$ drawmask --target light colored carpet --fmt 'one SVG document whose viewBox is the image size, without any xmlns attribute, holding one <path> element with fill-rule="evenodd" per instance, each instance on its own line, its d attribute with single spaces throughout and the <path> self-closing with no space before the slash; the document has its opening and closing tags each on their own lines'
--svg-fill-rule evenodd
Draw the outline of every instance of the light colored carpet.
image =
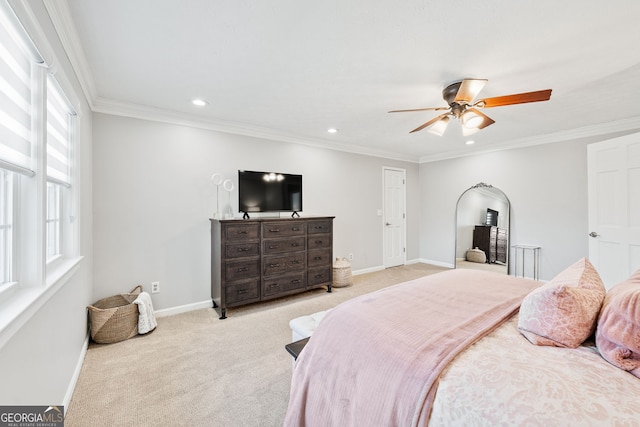
<svg viewBox="0 0 640 427">
<path fill-rule="evenodd" d="M 293 360 L 283 347 L 291 340 L 290 319 L 330 308 L 343 301 L 387 286 L 438 272 L 446 269 L 425 264 L 413 264 L 355 276 L 353 286 L 334 289 L 333 294 L 319 289 L 295 296 L 228 310 L 228 319 L 220 321 L 214 309 L 204 309 L 158 319 L 158 328 L 149 334 L 118 343 L 105 345 L 90 344 L 74 394 L 65 418 L 66 426 L 191 426 L 281 426 L 287 407 Z"/>
<path fill-rule="evenodd" d="M 463 259 L 458 258 L 456 261 L 456 268 L 481 270 L 488 271 L 492 271 L 503 274 L 507 274 L 507 266 L 503 264 L 495 263 L 494 264 L 470 262 Z"/>
</svg>

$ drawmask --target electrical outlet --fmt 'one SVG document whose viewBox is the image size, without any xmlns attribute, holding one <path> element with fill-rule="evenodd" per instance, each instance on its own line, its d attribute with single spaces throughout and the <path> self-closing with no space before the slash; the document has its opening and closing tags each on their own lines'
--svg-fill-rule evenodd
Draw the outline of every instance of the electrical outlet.
<svg viewBox="0 0 640 427">
<path fill-rule="evenodd" d="M 151 293 L 159 293 L 160 291 L 160 283 L 157 281 L 151 283 Z"/>
<path fill-rule="evenodd" d="M 348 258 L 350 261 L 353 261 L 353 253 L 349 253 Z"/>
</svg>

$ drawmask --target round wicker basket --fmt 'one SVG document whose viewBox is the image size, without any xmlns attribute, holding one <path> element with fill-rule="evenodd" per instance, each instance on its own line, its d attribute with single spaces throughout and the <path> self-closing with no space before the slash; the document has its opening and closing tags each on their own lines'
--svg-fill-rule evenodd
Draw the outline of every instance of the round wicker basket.
<svg viewBox="0 0 640 427">
<path fill-rule="evenodd" d="M 119 342 L 133 337 L 138 334 L 138 305 L 132 303 L 142 291 L 142 286 L 138 285 L 129 294 L 121 294 L 102 299 L 87 307 L 89 311 L 90 327 L 92 340 L 98 343 L 105 344 Z"/>
<path fill-rule="evenodd" d="M 486 261 L 486 256 L 485 252 L 481 250 L 476 247 L 476 248 L 472 249 L 469 249 L 466 253 L 466 257 L 467 261 L 479 263 L 485 263 Z"/>
<path fill-rule="evenodd" d="M 333 287 L 343 287 L 348 286 L 352 284 L 352 275 L 351 266 L 348 260 L 345 257 L 341 258 L 337 258 L 333 266 Z"/>
</svg>

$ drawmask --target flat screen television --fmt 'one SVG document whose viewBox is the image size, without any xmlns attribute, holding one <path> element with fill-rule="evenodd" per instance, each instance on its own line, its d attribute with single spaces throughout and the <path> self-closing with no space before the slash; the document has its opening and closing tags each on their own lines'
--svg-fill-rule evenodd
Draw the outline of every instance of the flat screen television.
<svg viewBox="0 0 640 427">
<path fill-rule="evenodd" d="M 488 208 L 487 207 L 486 220 L 485 224 L 487 225 L 496 226 L 498 225 L 498 211 Z"/>
<path fill-rule="evenodd" d="M 298 212 L 302 211 L 302 175 L 289 174 L 273 172 L 248 171 L 238 170 L 239 207 L 239 211 L 245 213 L 244 217 L 248 219 L 248 213 L 255 212 L 293 212 L 292 216 L 297 215 Z"/>
</svg>

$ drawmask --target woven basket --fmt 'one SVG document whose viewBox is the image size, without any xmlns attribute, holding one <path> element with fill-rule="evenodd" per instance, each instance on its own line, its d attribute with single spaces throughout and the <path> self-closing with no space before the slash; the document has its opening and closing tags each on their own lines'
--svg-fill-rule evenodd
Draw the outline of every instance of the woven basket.
<svg viewBox="0 0 640 427">
<path fill-rule="evenodd" d="M 121 294 L 102 299 L 92 305 L 88 306 L 91 329 L 91 338 L 97 343 L 107 344 L 122 341 L 130 338 L 138 334 L 138 305 L 132 303 L 142 291 L 142 286 L 138 285 L 127 294 Z"/>
<path fill-rule="evenodd" d="M 352 284 L 352 275 L 351 266 L 348 260 L 344 258 L 337 258 L 333 266 L 333 287 L 343 287 L 348 286 Z"/>
<path fill-rule="evenodd" d="M 476 248 L 473 249 L 469 249 L 466 253 L 466 257 L 467 261 L 479 263 L 486 263 L 486 256 L 485 252 L 481 250 L 476 247 Z"/>
</svg>

